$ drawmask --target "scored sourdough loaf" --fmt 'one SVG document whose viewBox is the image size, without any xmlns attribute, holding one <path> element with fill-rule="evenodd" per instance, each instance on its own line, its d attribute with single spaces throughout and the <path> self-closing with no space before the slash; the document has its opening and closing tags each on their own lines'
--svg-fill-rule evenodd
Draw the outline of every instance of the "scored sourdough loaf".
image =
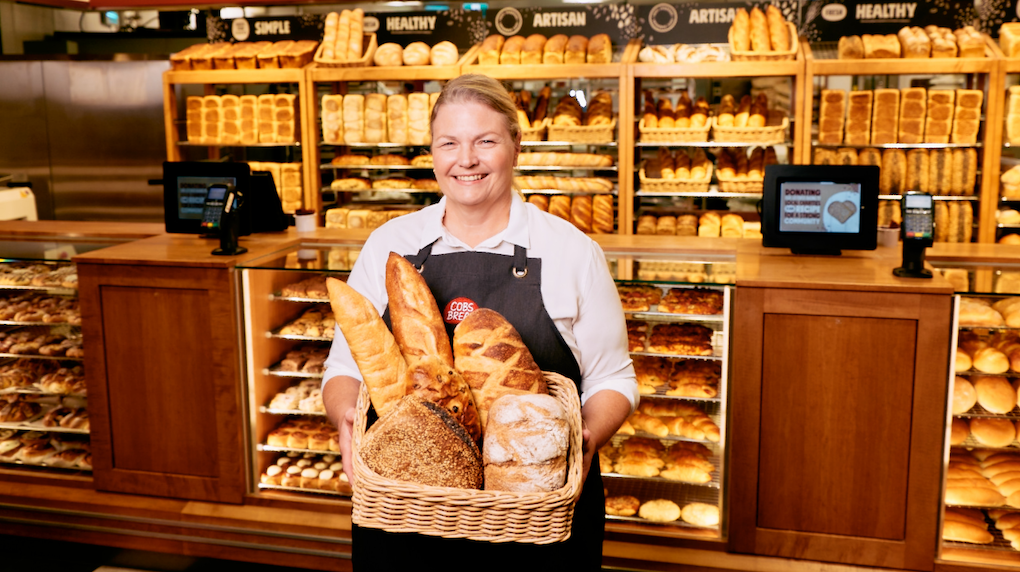
<svg viewBox="0 0 1020 572">
<path fill-rule="evenodd" d="M 477 443 L 481 437 L 481 426 L 469 385 L 455 369 L 452 350 L 437 304 L 424 279 L 413 265 L 403 257 L 391 252 L 386 263 L 386 283 L 393 334 L 407 365 L 407 392 L 443 407 L 462 424 Z"/>
<path fill-rule="evenodd" d="M 367 387 L 373 407 L 380 416 L 389 412 L 407 393 L 406 377 L 407 365 L 392 335 L 372 303 L 344 282 L 333 278 L 327 278 L 326 283 L 331 306 L 336 322 L 349 346 L 352 354 Z"/>
<path fill-rule="evenodd" d="M 483 431 L 486 427 L 489 410 L 497 399 L 506 395 L 519 395 L 548 392 L 542 372 L 519 334 L 503 316 L 491 309 L 480 308 L 470 313 L 454 330 L 453 347 L 456 368 L 470 386 L 479 414 Z"/>
<path fill-rule="evenodd" d="M 554 397 L 544 394 L 529 395 L 506 395 L 495 402 L 491 408 L 483 448 L 483 459 L 486 490 L 497 490 L 515 492 L 551 492 L 563 487 L 566 479 L 570 432 L 569 420 L 566 410 Z"/>
<path fill-rule="evenodd" d="M 390 413 L 381 417 L 366 433 L 359 454 L 367 466 L 382 477 L 434 486 L 480 489 L 483 482 L 483 469 L 480 452 L 472 437 L 466 432 L 463 426 L 442 407 L 409 394 L 398 402 Z"/>
</svg>

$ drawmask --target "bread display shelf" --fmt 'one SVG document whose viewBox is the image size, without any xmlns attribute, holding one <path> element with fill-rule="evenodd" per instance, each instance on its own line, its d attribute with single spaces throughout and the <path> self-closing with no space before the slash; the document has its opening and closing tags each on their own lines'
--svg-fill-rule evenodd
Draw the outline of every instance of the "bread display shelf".
<svg viewBox="0 0 1020 572">
<path fill-rule="evenodd" d="M 618 195 L 618 191 L 615 187 L 612 191 L 608 192 L 602 191 L 576 191 L 553 189 L 521 189 L 521 192 L 525 195 L 541 194 L 542 195 L 603 195 L 607 194 L 614 195 Z"/>
<path fill-rule="evenodd" d="M 301 83 L 305 76 L 305 68 L 260 69 L 249 70 L 226 69 L 222 70 L 183 70 L 179 71 L 169 70 L 164 73 L 165 82 L 171 84 L 226 84 L 249 83 L 253 84 L 286 83 Z"/>
<path fill-rule="evenodd" d="M 334 451 L 292 448 L 271 446 L 263 444 L 259 444 L 257 447 L 259 451 L 276 452 L 281 452 L 288 453 L 286 452 L 308 453 L 320 455 L 333 455 L 339 457 L 339 453 Z M 323 412 L 321 415 L 325 415 Z"/>
<path fill-rule="evenodd" d="M 701 356 L 677 354 L 658 353 L 647 351 L 632 351 L 628 353 L 633 356 L 665 357 L 672 358 L 691 359 L 713 361 L 720 361 L 725 357 L 717 349 L 713 348 L 713 355 L 709 356 Z"/>
<path fill-rule="evenodd" d="M 615 141 L 591 142 L 565 141 L 556 141 L 551 140 L 547 141 L 521 141 L 521 147 L 536 147 L 587 146 L 610 147 L 617 147 L 618 143 Z"/>
<path fill-rule="evenodd" d="M 679 520 L 671 522 L 659 522 L 647 520 L 636 516 L 626 517 L 622 516 L 606 515 L 607 522 L 619 522 L 636 523 L 659 526 L 668 526 L 682 529 L 686 529 L 712 531 L 714 536 L 718 534 L 718 527 L 707 528 L 697 527 L 688 523 Z"/>
<path fill-rule="evenodd" d="M 262 370 L 264 374 L 267 375 L 279 377 L 298 378 L 322 378 L 324 373 L 306 373 L 298 371 L 289 371 L 280 369 L 278 364 L 270 368 Z"/>
<path fill-rule="evenodd" d="M 9 387 L 11 388 L 0 389 L 0 395 L 5 395 L 16 394 L 37 396 L 44 397 L 65 397 L 83 399 L 87 399 L 87 394 L 83 393 L 79 394 L 75 393 L 66 394 L 47 391 L 34 387 Z"/>
<path fill-rule="evenodd" d="M 31 422 L 21 423 L 4 423 L 0 422 L 0 429 L 12 429 L 22 431 L 43 431 L 59 433 L 90 435 L 89 429 L 77 429 L 58 427 L 46 427 L 41 424 L 42 415 L 40 417 Z"/>
<path fill-rule="evenodd" d="M 45 461 L 38 463 L 27 462 L 19 459 L 10 459 L 0 454 L 0 463 L 7 465 L 12 465 L 22 467 L 30 467 L 51 470 L 57 470 L 66 471 L 70 473 L 76 473 L 80 472 L 91 473 L 93 468 L 89 467 L 59 467 L 47 464 Z"/>
<path fill-rule="evenodd" d="M 810 43 L 802 42 L 801 45 L 809 62 L 810 72 L 814 75 L 838 75 L 842 76 L 863 75 L 888 75 L 905 74 L 928 75 L 976 73 L 991 73 L 997 70 L 998 60 L 992 56 L 992 47 L 986 47 L 986 57 L 980 58 L 912 58 L 838 59 L 838 42 L 824 42 Z"/>
<path fill-rule="evenodd" d="M 300 141 L 286 142 L 262 143 L 243 144 L 239 143 L 206 143 L 186 141 L 178 141 L 177 145 L 181 147 L 220 147 L 253 148 L 299 147 L 301 146 Z"/>
<path fill-rule="evenodd" d="M 731 25 L 728 35 L 731 57 L 734 61 L 759 62 L 787 61 L 796 59 L 798 48 L 798 36 L 797 29 L 794 23 L 790 22 L 786 22 L 786 26 L 789 37 L 789 49 L 785 51 L 768 51 L 762 52 L 739 50 L 731 49 L 735 44 L 734 38 L 735 28 Z"/>
<path fill-rule="evenodd" d="M 618 171 L 617 166 L 600 167 L 586 166 L 519 166 L 514 168 L 517 172 L 540 171 L 562 171 L 566 172 L 575 171 Z"/>
<path fill-rule="evenodd" d="M 14 326 L 37 327 L 62 326 L 66 325 L 67 327 L 80 328 L 81 324 L 74 324 L 66 322 L 22 322 L 16 321 L 0 320 L 0 326 Z"/>
<path fill-rule="evenodd" d="M 379 188 L 356 190 L 336 190 L 329 187 L 324 187 L 320 190 L 323 192 L 350 193 L 396 193 L 419 194 L 436 194 L 442 192 L 439 190 L 434 190 L 410 188 L 377 189 Z"/>
<path fill-rule="evenodd" d="M 71 296 L 77 296 L 77 289 L 59 287 L 45 286 L 20 285 L 4 284 L 0 284 L 0 291 L 7 290 L 30 291 L 34 291 L 43 292 L 54 295 Z"/>
<path fill-rule="evenodd" d="M 634 434 L 625 434 L 617 433 L 611 440 L 614 446 L 618 446 L 629 438 L 640 438 L 654 440 L 664 443 L 685 442 L 702 443 L 710 448 L 719 443 L 708 440 L 687 438 L 671 434 L 663 437 L 637 429 Z M 686 481 L 676 481 L 655 477 L 635 477 L 631 475 L 615 475 L 630 478 L 650 478 L 657 481 L 680 482 Z M 716 412 L 708 416 L 718 427 L 720 421 L 719 416 Z M 708 460 L 715 466 L 719 467 L 719 460 L 715 455 Z M 648 395 L 642 395 L 642 398 L 647 397 L 655 397 Z M 719 474 L 717 470 L 713 475 Z M 719 480 L 714 478 L 713 482 Z M 700 484 L 698 483 L 687 483 L 690 484 Z"/>
<path fill-rule="evenodd" d="M 390 170 L 417 171 L 431 171 L 433 167 L 425 166 L 401 165 L 377 165 L 373 164 L 359 165 L 337 165 L 330 163 L 325 163 L 320 168 L 324 170 L 330 169 L 335 170 L 382 170 L 386 171 Z"/>
<path fill-rule="evenodd" d="M 704 403 L 721 403 L 722 397 L 707 397 L 689 396 L 669 395 L 665 392 L 671 388 L 668 382 L 655 387 L 657 393 L 642 393 L 640 398 L 653 398 L 663 400 L 694 401 Z"/>
<path fill-rule="evenodd" d="M 753 143 L 757 146 L 777 145 L 786 141 L 790 123 L 788 116 L 783 118 L 780 125 L 769 125 L 762 127 L 740 127 L 718 126 L 716 117 L 710 119 L 712 134 L 712 139 L 722 141 L 741 141 Z"/>
<path fill-rule="evenodd" d="M 326 416 L 325 412 L 296 410 L 276 409 L 265 406 L 260 406 L 259 413 L 266 413 L 276 415 L 290 415 L 313 416 Z M 310 452 L 334 454 L 328 451 L 314 451 L 274 447 L 259 445 L 260 450 L 279 451 L 293 451 Z M 313 374 L 301 374 L 305 378 L 316 377 Z M 323 374 L 318 374 L 318 377 L 321 378 Z"/>
<path fill-rule="evenodd" d="M 648 481 L 659 483 L 664 483 L 687 486 L 688 487 L 699 487 L 717 489 L 721 488 L 719 471 L 712 472 L 712 481 L 705 483 L 699 483 L 684 481 L 666 479 L 662 477 L 645 477 L 626 475 L 615 473 L 610 473 L 602 472 L 603 478 L 608 478 L 629 480 Z M 656 437 L 649 435 L 637 435 L 653 438 Z"/>
<path fill-rule="evenodd" d="M 320 336 L 316 337 L 292 334 L 280 334 L 279 332 L 283 327 L 267 332 L 266 335 L 267 338 L 291 340 L 310 341 L 332 342 L 332 338 L 328 338 Z"/>
<path fill-rule="evenodd" d="M 22 354 L 0 353 L 0 358 L 19 358 L 38 359 L 49 360 L 70 361 L 81 362 L 85 358 L 81 358 L 62 356 L 48 356 L 33 354 Z"/>
<path fill-rule="evenodd" d="M 719 506 L 721 489 L 710 487 L 688 486 L 684 483 L 662 479 L 638 479 L 613 476 L 604 480 L 603 484 L 608 490 L 607 497 L 627 495 L 636 497 L 642 503 L 656 499 L 669 499 L 682 508 L 688 504 L 696 502 Z M 659 526 L 665 526 L 701 531 L 711 531 L 718 534 L 718 528 L 705 528 L 697 527 L 679 519 L 669 522 L 652 521 L 636 516 L 625 517 L 606 514 L 607 521 L 638 523 Z"/>
<path fill-rule="evenodd" d="M 812 147 L 837 149 L 835 148 L 846 148 L 863 149 L 867 148 L 886 149 L 945 149 L 968 148 L 980 148 L 984 146 L 980 141 L 974 144 L 933 143 L 897 143 L 879 144 L 859 145 L 837 144 L 822 144 L 812 140 Z"/>
<path fill-rule="evenodd" d="M 939 195 L 933 195 L 932 199 L 936 201 L 979 201 L 981 197 L 974 195 L 947 196 Z M 879 195 L 879 200 L 902 200 L 902 195 Z"/>
<path fill-rule="evenodd" d="M 633 145 L 638 148 L 681 147 L 720 148 L 751 148 L 764 146 L 761 142 L 737 141 L 716 141 L 687 142 L 638 142 Z M 781 145 L 792 145 L 793 141 L 783 141 Z"/>
<path fill-rule="evenodd" d="M 315 493 L 329 496 L 350 498 L 351 493 L 344 493 L 333 491 L 320 489 L 293 487 L 287 487 L 280 485 L 276 485 L 261 483 L 259 483 L 257 487 L 261 490 L 271 490 L 292 492 L 301 493 Z"/>
<path fill-rule="evenodd" d="M 313 82 L 364 81 L 382 81 L 398 79 L 404 81 L 448 80 L 460 76 L 460 66 L 471 60 L 474 56 L 478 46 L 471 47 L 467 52 L 461 54 L 457 63 L 452 65 L 382 66 L 373 65 L 374 52 L 366 62 L 362 57 L 362 63 L 355 66 L 339 67 L 332 66 L 317 61 L 311 68 L 309 74 Z"/>
<path fill-rule="evenodd" d="M 304 297 L 284 296 L 278 293 L 275 293 L 270 296 L 270 300 L 275 301 L 280 301 L 302 303 L 316 303 L 329 304 L 329 299 L 311 298 Z M 348 274 L 345 272 L 341 274 Z"/>
<path fill-rule="evenodd" d="M 626 317 L 630 318 L 654 321 L 663 321 L 702 322 L 712 322 L 723 323 L 726 317 L 722 314 L 680 314 L 665 312 L 659 312 L 656 305 L 652 305 L 652 309 L 645 311 L 624 311 Z"/>
<path fill-rule="evenodd" d="M 642 197 L 666 197 L 671 196 L 682 197 L 705 198 L 721 198 L 725 199 L 734 198 L 761 198 L 762 193 L 747 193 L 725 192 L 720 191 L 716 185 L 709 185 L 709 190 L 698 192 L 659 192 L 643 191 L 639 190 L 635 192 L 635 196 Z"/>
<path fill-rule="evenodd" d="M 598 144 L 613 141 L 617 122 L 617 118 L 613 117 L 608 125 L 595 125 L 567 126 L 551 124 L 547 125 L 547 135 L 550 140 L 562 140 L 574 143 L 591 144 Z"/>
</svg>

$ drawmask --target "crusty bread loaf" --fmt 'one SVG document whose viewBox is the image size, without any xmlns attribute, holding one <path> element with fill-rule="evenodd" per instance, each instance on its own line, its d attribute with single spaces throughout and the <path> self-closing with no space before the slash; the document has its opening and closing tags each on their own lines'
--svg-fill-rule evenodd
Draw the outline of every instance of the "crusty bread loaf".
<svg viewBox="0 0 1020 572">
<path fill-rule="evenodd" d="M 773 4 L 768 4 L 766 11 L 766 17 L 769 33 L 769 37 L 772 51 L 782 52 L 786 52 L 790 50 L 790 38 L 787 23 L 780 9 Z"/>
<path fill-rule="evenodd" d="M 840 37 L 838 44 L 838 59 L 864 59 L 865 55 L 864 46 L 861 36 L 855 35 Z"/>
<path fill-rule="evenodd" d="M 459 53 L 457 47 L 452 42 L 446 41 L 442 41 L 431 47 L 430 53 L 430 64 L 436 66 L 444 66 L 455 65 L 459 59 Z"/>
<path fill-rule="evenodd" d="M 552 396 L 539 394 L 535 395 L 507 395 L 496 401 L 490 411 L 483 449 L 485 489 L 518 492 L 552 492 L 564 486 L 568 466 L 567 457 L 570 445 L 570 421 L 564 407 Z"/>
<path fill-rule="evenodd" d="M 867 59 L 880 58 L 897 58 L 901 57 L 901 48 L 899 40 L 895 34 L 878 35 L 865 34 L 861 36 L 864 49 L 864 57 Z"/>
<path fill-rule="evenodd" d="M 876 145 L 896 143 L 898 135 L 899 104 L 900 92 L 896 89 L 875 89 L 873 96 L 873 107 L 871 144 Z"/>
<path fill-rule="evenodd" d="M 927 149 L 912 149 L 906 153 L 906 174 L 904 187 L 906 191 L 916 191 L 928 193 L 929 185 L 929 154 Z"/>
<path fill-rule="evenodd" d="M 1010 412 L 1017 404 L 1017 392 L 1010 384 L 1006 378 L 997 376 L 980 376 L 975 378 L 973 384 L 977 397 L 977 402 L 989 412 L 997 414 L 1004 414 Z"/>
<path fill-rule="evenodd" d="M 1001 25 L 999 31 L 999 42 L 1004 54 L 1007 58 L 1013 58 L 1020 57 L 1020 22 L 1006 22 Z"/>
<path fill-rule="evenodd" d="M 406 376 L 407 365 L 393 336 L 379 315 L 373 304 L 344 282 L 333 278 L 327 278 L 326 282 L 331 306 L 336 322 L 349 345 L 351 352 L 368 388 L 373 407 L 380 416 L 389 412 L 407 393 Z"/>
<path fill-rule="evenodd" d="M 750 33 L 750 18 L 746 8 L 741 7 L 736 10 L 733 22 L 732 22 L 729 35 L 732 51 L 746 52 L 751 50 Z"/>
<path fill-rule="evenodd" d="M 846 106 L 846 92 L 842 90 L 822 90 L 819 109 L 819 122 L 818 143 L 823 144 L 830 144 L 834 145 L 843 143 L 843 131 Z"/>
<path fill-rule="evenodd" d="M 425 485 L 477 489 L 482 488 L 484 472 L 479 448 L 464 429 L 444 408 L 409 394 L 398 402 L 390 413 L 382 416 L 366 433 L 358 453 L 368 467 L 380 476 Z"/>
<path fill-rule="evenodd" d="M 956 93 L 956 104 L 950 141 L 955 144 L 975 144 L 980 126 L 981 111 L 983 100 L 983 90 L 968 90 L 958 89 Z"/>
<path fill-rule="evenodd" d="M 758 6 L 754 6 L 750 12 L 750 32 L 751 50 L 754 52 L 767 52 L 772 51 L 767 19 L 764 13 Z"/>
<path fill-rule="evenodd" d="M 522 36 L 516 35 L 507 39 L 503 45 L 500 54 L 500 65 L 519 65 L 521 62 L 521 51 L 526 39 Z"/>
<path fill-rule="evenodd" d="M 491 34 L 482 43 L 479 50 L 478 63 L 481 65 L 498 65 L 500 62 L 500 54 L 505 41 L 505 37 L 499 34 Z"/>
<path fill-rule="evenodd" d="M 470 386 L 481 420 L 483 431 L 486 426 L 489 408 L 501 396 L 537 393 L 545 393 L 547 389 L 543 375 L 518 333 L 502 315 L 492 309 L 480 308 L 471 313 L 459 323 L 454 332 L 453 346 L 456 368 Z"/>
<path fill-rule="evenodd" d="M 574 35 L 569 38 L 566 44 L 563 61 L 562 63 L 569 64 L 581 64 L 586 63 L 587 57 L 588 37 L 581 35 Z"/>
<path fill-rule="evenodd" d="M 564 63 L 564 54 L 568 41 L 568 37 L 564 34 L 556 34 L 548 39 L 543 47 L 542 64 L 560 64 Z"/>
<path fill-rule="evenodd" d="M 904 185 L 906 181 L 906 155 L 903 149 L 891 148 L 893 149 L 884 149 L 882 153 L 882 164 L 880 174 L 880 190 L 882 194 L 902 194 Z"/>
<path fill-rule="evenodd" d="M 521 65 L 535 65 L 542 64 L 544 47 L 547 42 L 547 38 L 542 34 L 536 33 L 527 37 L 523 45 L 521 55 Z"/>
<path fill-rule="evenodd" d="M 393 335 L 407 364 L 409 392 L 447 409 L 467 430 L 476 442 L 481 438 L 481 427 L 469 385 L 455 369 L 452 350 L 442 317 L 432 293 L 416 268 L 404 258 L 391 252 L 386 263 L 386 284 Z"/>
<path fill-rule="evenodd" d="M 612 44 L 609 36 L 603 33 L 592 36 L 589 40 L 587 47 L 587 63 L 612 63 Z"/>
</svg>

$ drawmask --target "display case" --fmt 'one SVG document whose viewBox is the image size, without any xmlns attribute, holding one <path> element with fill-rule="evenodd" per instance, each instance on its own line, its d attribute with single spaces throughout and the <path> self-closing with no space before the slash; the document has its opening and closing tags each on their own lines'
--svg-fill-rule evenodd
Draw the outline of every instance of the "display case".
<svg viewBox="0 0 1020 572">
<path fill-rule="evenodd" d="M 250 431 L 252 492 L 261 495 L 349 496 L 350 488 L 339 464 L 338 432 L 326 417 L 321 395 L 321 386 L 325 361 L 335 329 L 325 285 L 327 275 L 344 280 L 361 246 L 353 244 L 333 245 L 304 244 L 245 262 L 239 269 L 243 296 Z"/>
<path fill-rule="evenodd" d="M 806 144 L 802 161 L 806 164 L 880 165 L 885 174 L 880 185 L 880 227 L 899 223 L 899 198 L 908 190 L 926 192 L 936 196 L 936 216 L 945 232 L 939 231 L 935 237 L 938 242 L 991 242 L 995 234 L 994 208 L 998 201 L 998 174 L 1001 143 L 999 122 L 984 120 L 1001 114 L 1002 90 L 999 86 L 998 49 L 986 35 L 984 57 L 877 59 L 839 59 L 837 42 L 801 42 L 806 61 L 806 99 L 800 129 Z"/>
<path fill-rule="evenodd" d="M 81 314 L 78 303 L 76 266 L 70 259 L 74 255 L 116 244 L 111 240 L 63 239 L 4 239 L 0 242 L 0 398 L 0 474 L 12 471 L 89 480 L 92 466 L 81 328 Z"/>
<path fill-rule="evenodd" d="M 1009 259 L 976 258 L 966 261 L 936 257 L 933 263 L 940 273 L 952 281 L 958 292 L 954 302 L 952 367 L 948 382 L 950 400 L 946 416 L 946 436 L 943 459 L 940 560 L 950 565 L 973 567 L 980 564 L 1020 566 L 1020 530 L 1013 530 L 1013 523 L 1020 519 L 1020 495 L 1011 495 L 1016 487 L 1014 468 L 1020 467 L 1020 442 L 1015 432 L 1020 422 L 1016 396 L 1020 381 L 1020 313 L 1020 265 Z"/>
<path fill-rule="evenodd" d="M 1000 58 L 1001 93 L 1000 110 L 992 117 L 999 116 L 1003 117 L 1003 123 L 995 122 L 995 127 L 999 133 L 999 144 L 994 151 L 999 155 L 994 164 L 1000 168 L 994 172 L 999 178 L 995 181 L 997 193 L 992 193 L 993 200 L 986 206 L 989 212 L 982 215 L 994 224 L 994 231 L 990 230 L 987 234 L 988 242 L 994 241 L 1014 245 L 1020 237 L 1020 220 L 1017 220 L 1016 212 L 1020 210 L 1020 189 L 1017 184 L 1020 179 L 1020 134 L 1015 125 L 1015 118 L 1020 111 L 1020 86 L 1020 58 L 1011 58 L 1004 55 L 997 45 L 993 45 Z"/>
<path fill-rule="evenodd" d="M 599 455 L 607 498 L 607 530 L 717 540 L 725 539 L 725 491 L 727 478 L 727 407 L 730 358 L 730 320 L 736 264 L 734 255 L 648 255 L 610 251 L 606 254 L 616 278 L 627 322 L 629 344 L 641 395 L 637 409 Z"/>
</svg>

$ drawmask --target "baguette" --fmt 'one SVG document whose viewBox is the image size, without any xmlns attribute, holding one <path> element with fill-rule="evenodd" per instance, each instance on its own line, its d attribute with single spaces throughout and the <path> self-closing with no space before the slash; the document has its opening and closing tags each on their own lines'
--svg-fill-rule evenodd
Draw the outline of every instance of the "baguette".
<svg viewBox="0 0 1020 572">
<path fill-rule="evenodd" d="M 481 426 L 468 383 L 456 372 L 449 337 L 436 302 L 424 279 L 414 266 L 404 258 L 391 252 L 386 263 L 386 286 L 389 302 L 389 308 L 394 337 L 407 364 L 408 384 L 409 391 L 418 397 L 441 406 L 463 425 L 476 443 L 481 439 Z"/>
<path fill-rule="evenodd" d="M 732 51 L 746 52 L 751 50 L 750 31 L 750 18 L 746 8 L 741 7 L 736 10 L 734 19 L 731 25 L 731 31 L 730 38 L 732 43 L 731 48 Z"/>
<path fill-rule="evenodd" d="M 767 20 L 765 13 L 755 5 L 750 12 L 750 36 L 751 48 L 753 52 L 767 52 L 772 51 Z"/>
<path fill-rule="evenodd" d="M 353 357 L 364 379 L 372 404 L 379 416 L 383 416 L 395 407 L 407 393 L 407 365 L 393 335 L 382 320 L 373 304 L 344 282 L 333 278 L 327 278 L 326 283 L 331 306 L 336 322 L 349 346 Z"/>
<path fill-rule="evenodd" d="M 774 4 L 769 4 L 766 9 L 766 17 L 772 51 L 785 52 L 790 50 L 790 42 L 789 33 L 786 21 L 781 12 Z"/>
</svg>

